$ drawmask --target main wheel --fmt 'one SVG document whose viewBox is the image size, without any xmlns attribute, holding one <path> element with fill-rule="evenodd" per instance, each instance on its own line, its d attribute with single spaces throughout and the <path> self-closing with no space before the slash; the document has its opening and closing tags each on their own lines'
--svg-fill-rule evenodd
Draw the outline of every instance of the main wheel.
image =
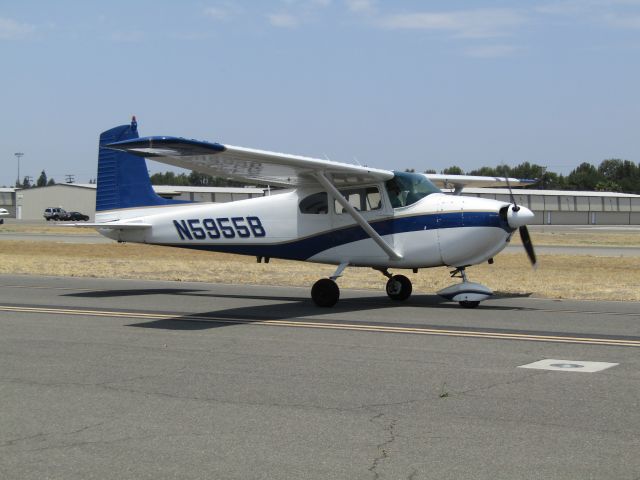
<svg viewBox="0 0 640 480">
<path fill-rule="evenodd" d="M 401 301 L 408 299 L 412 292 L 412 284 L 410 280 L 405 276 L 401 275 L 393 275 L 388 281 L 386 285 L 386 292 L 389 297 L 393 300 Z"/>
<path fill-rule="evenodd" d="M 478 301 L 460 301 L 459 304 L 464 308 L 475 308 L 481 303 Z"/>
<path fill-rule="evenodd" d="M 311 294 L 312 299 L 317 306 L 322 307 L 332 307 L 339 301 L 339 288 L 335 281 L 325 278 L 317 281 L 312 287 Z"/>
</svg>

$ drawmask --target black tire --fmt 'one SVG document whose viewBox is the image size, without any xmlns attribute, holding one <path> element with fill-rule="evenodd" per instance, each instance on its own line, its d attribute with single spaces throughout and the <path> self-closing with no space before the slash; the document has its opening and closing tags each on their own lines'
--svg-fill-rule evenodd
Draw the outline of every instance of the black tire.
<svg viewBox="0 0 640 480">
<path fill-rule="evenodd" d="M 406 276 L 402 275 L 393 275 L 388 281 L 386 285 L 386 293 L 392 300 L 401 301 L 405 300 L 409 298 L 412 292 L 412 283 Z"/>
<path fill-rule="evenodd" d="M 312 299 L 317 306 L 326 308 L 335 306 L 339 299 L 339 288 L 335 281 L 325 278 L 317 281 L 312 287 L 311 294 Z"/>
<path fill-rule="evenodd" d="M 460 301 L 459 303 L 461 307 L 470 309 L 478 307 L 478 306 L 480 303 L 480 301 Z"/>
<path fill-rule="evenodd" d="M 46 217 L 46 221 L 49 222 L 50 220 L 50 218 L 48 217 Z"/>
</svg>

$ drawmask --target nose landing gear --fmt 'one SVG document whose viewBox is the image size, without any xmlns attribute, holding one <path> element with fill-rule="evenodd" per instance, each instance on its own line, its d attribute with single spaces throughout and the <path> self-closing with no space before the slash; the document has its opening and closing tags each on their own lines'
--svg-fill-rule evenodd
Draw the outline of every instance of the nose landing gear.
<svg viewBox="0 0 640 480">
<path fill-rule="evenodd" d="M 475 308 L 479 305 L 481 301 L 485 300 L 493 295 L 493 291 L 487 287 L 481 284 L 473 282 L 469 282 L 466 275 L 465 267 L 459 267 L 450 273 L 452 278 L 462 278 L 462 283 L 456 284 L 445 288 L 437 292 L 437 294 L 449 300 L 456 301 L 464 308 Z"/>
<path fill-rule="evenodd" d="M 332 277 L 321 279 L 314 283 L 311 292 L 312 301 L 319 307 L 332 307 L 338 302 L 340 295 L 340 291 L 336 281 L 348 265 L 347 263 L 339 265 Z M 387 269 L 376 269 L 389 279 L 386 284 L 386 293 L 392 300 L 401 301 L 408 299 L 412 292 L 412 284 L 409 278 L 403 275 L 393 275 L 389 273 Z"/>
</svg>

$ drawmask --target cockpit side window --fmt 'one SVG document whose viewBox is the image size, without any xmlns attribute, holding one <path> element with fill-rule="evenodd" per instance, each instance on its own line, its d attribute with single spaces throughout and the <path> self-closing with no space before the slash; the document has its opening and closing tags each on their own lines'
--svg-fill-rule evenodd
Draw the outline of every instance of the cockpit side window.
<svg viewBox="0 0 640 480">
<path fill-rule="evenodd" d="M 328 214 L 328 197 L 326 192 L 319 192 L 310 195 L 301 200 L 299 204 L 299 208 L 301 213 L 306 214 Z"/>
<path fill-rule="evenodd" d="M 363 212 L 381 209 L 381 196 L 378 187 L 372 186 L 367 187 L 360 187 L 340 190 L 340 192 L 355 209 Z M 334 206 L 336 214 L 340 214 L 344 213 L 344 209 L 340 203 L 336 200 L 334 200 Z"/>
<path fill-rule="evenodd" d="M 441 191 L 424 175 L 406 172 L 394 172 L 394 177 L 386 182 L 385 185 L 392 207 L 396 208 L 408 206 L 417 202 L 423 198 L 433 193 L 438 193 Z"/>
</svg>

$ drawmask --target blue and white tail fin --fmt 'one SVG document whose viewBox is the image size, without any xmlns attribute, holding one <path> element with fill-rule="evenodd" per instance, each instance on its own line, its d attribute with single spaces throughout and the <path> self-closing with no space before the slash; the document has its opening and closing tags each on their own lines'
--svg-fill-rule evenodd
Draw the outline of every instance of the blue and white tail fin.
<svg viewBox="0 0 640 480">
<path fill-rule="evenodd" d="M 133 117 L 131 124 L 118 126 L 104 132 L 100 135 L 96 203 L 96 212 L 101 212 L 135 207 L 154 206 L 184 203 L 180 201 L 165 199 L 157 195 L 152 187 L 146 164 L 145 159 L 128 153 L 105 148 L 102 146 L 115 142 L 138 138 L 136 117 Z"/>
</svg>

